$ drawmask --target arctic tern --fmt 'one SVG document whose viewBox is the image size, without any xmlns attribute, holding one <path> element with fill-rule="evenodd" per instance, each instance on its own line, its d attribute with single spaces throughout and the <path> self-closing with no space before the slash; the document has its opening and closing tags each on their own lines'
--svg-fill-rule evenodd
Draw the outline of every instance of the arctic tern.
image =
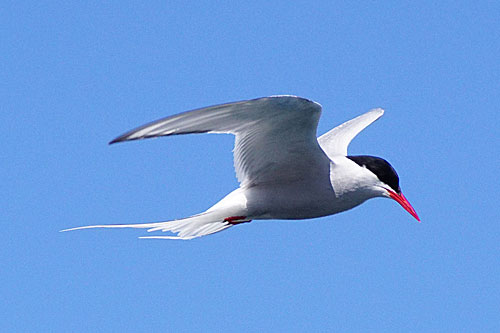
<svg viewBox="0 0 500 333">
<path fill-rule="evenodd" d="M 190 239 L 215 233 L 235 225 L 253 220 L 282 219 L 287 220 L 310 219 L 334 214 L 354 208 L 370 198 L 381 197 L 391 198 L 397 202 L 416 219 L 420 221 L 416 212 L 401 192 L 398 175 L 392 166 L 382 158 L 370 156 L 347 156 L 348 145 L 354 137 L 383 114 L 382 108 L 374 109 L 336 127 L 318 138 L 316 132 L 322 108 L 320 104 L 301 97 L 282 95 L 235 102 L 198 109 L 163 118 L 130 131 L 112 140 L 110 144 L 119 142 L 164 136 L 197 133 L 228 133 L 235 134 L 234 165 L 240 186 L 206 211 L 190 217 L 169 221 L 152 223 L 86 226 L 68 229 L 63 231 L 90 228 L 145 228 L 149 231 L 167 231 L 177 235 L 163 236 L 149 236 L 140 238 Z"/>
</svg>

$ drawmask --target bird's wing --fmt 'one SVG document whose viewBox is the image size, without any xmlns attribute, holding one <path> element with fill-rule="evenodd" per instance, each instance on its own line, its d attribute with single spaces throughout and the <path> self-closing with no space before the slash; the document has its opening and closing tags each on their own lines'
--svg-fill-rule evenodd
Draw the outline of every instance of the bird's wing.
<svg viewBox="0 0 500 333">
<path fill-rule="evenodd" d="M 384 110 L 380 108 L 377 108 L 344 123 L 336 127 L 318 138 L 318 141 L 321 147 L 327 155 L 331 157 L 337 155 L 347 156 L 347 149 L 349 144 L 356 135 L 357 135 L 365 128 L 384 114 Z"/>
<path fill-rule="evenodd" d="M 283 182 L 316 177 L 314 169 L 328 166 L 328 158 L 321 149 L 316 138 L 316 131 L 322 107 L 317 103 L 306 99 L 293 96 L 273 96 L 268 97 L 213 106 L 186 112 L 161 119 L 128 132 L 111 141 L 110 143 L 154 137 L 194 133 L 231 133 L 235 135 L 234 162 L 237 178 L 243 186 L 250 186 L 258 184 Z"/>
</svg>

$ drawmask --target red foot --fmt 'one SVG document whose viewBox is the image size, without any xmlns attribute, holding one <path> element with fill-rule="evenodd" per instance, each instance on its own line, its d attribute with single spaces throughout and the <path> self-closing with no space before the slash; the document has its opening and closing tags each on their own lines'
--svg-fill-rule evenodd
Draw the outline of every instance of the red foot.
<svg viewBox="0 0 500 333">
<path fill-rule="evenodd" d="M 232 216 L 224 219 L 224 222 L 228 222 L 230 224 L 234 225 L 247 222 L 251 222 L 251 220 L 245 220 L 246 218 L 246 216 Z"/>
</svg>

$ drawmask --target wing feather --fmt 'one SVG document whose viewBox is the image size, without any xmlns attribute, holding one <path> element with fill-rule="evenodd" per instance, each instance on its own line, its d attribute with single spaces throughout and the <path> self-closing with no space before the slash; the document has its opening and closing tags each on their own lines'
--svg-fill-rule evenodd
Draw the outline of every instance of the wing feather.
<svg viewBox="0 0 500 333">
<path fill-rule="evenodd" d="M 114 139 L 111 143 L 155 137 L 194 133 L 230 133 L 235 135 L 234 162 L 237 178 L 243 186 L 251 186 L 257 184 L 275 182 L 283 182 L 313 177 L 315 168 L 328 164 L 328 159 L 321 149 L 316 138 L 316 131 L 322 107 L 317 103 L 303 98 L 292 96 L 272 96 L 256 99 L 219 105 L 195 110 L 164 118 L 132 130 Z"/>
<path fill-rule="evenodd" d="M 355 136 L 359 134 L 365 128 L 383 115 L 384 109 L 378 108 L 367 112 L 336 127 L 318 138 L 318 142 L 327 155 L 331 157 L 338 155 L 347 156 L 347 149 L 349 144 Z"/>
</svg>

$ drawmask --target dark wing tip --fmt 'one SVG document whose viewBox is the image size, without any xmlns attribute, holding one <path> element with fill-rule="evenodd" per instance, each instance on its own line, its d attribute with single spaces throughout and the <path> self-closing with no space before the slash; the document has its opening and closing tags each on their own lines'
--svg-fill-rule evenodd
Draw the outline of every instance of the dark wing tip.
<svg viewBox="0 0 500 333">
<path fill-rule="evenodd" d="M 143 138 L 130 138 L 130 134 L 128 133 L 125 134 L 120 136 L 114 139 L 108 143 L 109 145 L 121 142 L 127 141 L 131 141 L 141 139 Z"/>
<path fill-rule="evenodd" d="M 118 137 L 114 139 L 108 143 L 109 145 L 121 142 L 126 141 L 126 138 L 120 137 Z"/>
</svg>

